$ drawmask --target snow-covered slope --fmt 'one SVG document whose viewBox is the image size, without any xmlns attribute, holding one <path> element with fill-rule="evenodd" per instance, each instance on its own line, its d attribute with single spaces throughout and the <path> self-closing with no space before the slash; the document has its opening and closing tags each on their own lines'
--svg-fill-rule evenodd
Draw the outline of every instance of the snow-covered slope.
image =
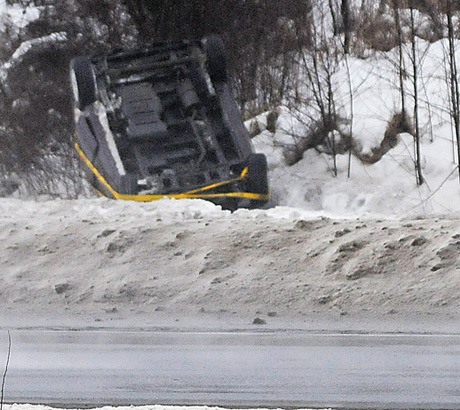
<svg viewBox="0 0 460 410">
<path fill-rule="evenodd" d="M 460 215 L 409 219 L 331 219 L 292 208 L 277 208 L 265 211 L 240 210 L 232 214 L 204 201 L 194 200 L 165 200 L 144 204 L 115 201 L 106 199 L 38 202 L 4 199 L 0 203 L 0 223 L 2 279 L 0 288 L 3 322 L 14 317 L 50 317 L 59 318 L 85 316 L 91 322 L 111 321 L 117 318 L 136 321 L 136 315 L 147 315 L 152 322 L 159 313 L 181 316 L 224 314 L 248 320 L 258 315 L 288 318 L 310 318 L 316 315 L 436 315 L 443 318 L 458 317 L 460 310 L 460 258 Z"/>
<path fill-rule="evenodd" d="M 322 211 L 335 215 L 353 215 L 376 214 L 399 216 L 460 212 L 460 177 L 458 169 L 457 147 L 449 114 L 450 108 L 446 61 L 447 45 L 446 40 L 430 44 L 418 39 L 417 45 L 420 58 L 419 73 L 419 96 L 418 107 L 421 141 L 421 168 L 426 183 L 417 188 L 414 161 L 414 137 L 406 133 L 398 134 L 398 145 L 386 153 L 381 160 L 372 165 L 361 162 L 354 154 L 351 158 L 350 174 L 348 178 L 349 154 L 337 155 L 337 177 L 333 175 L 333 157 L 311 149 L 305 153 L 302 160 L 290 167 L 286 167 L 283 154 L 287 143 L 295 145 L 308 131 L 312 118 L 318 117 L 313 104 L 300 107 L 294 116 L 287 108 L 281 108 L 276 130 L 274 134 L 265 129 L 265 114 L 257 118 L 259 127 L 263 131 L 253 140 L 257 149 L 267 154 L 271 170 L 271 182 L 275 202 L 280 205 L 297 207 L 307 210 Z M 401 96 L 398 90 L 397 49 L 388 53 L 375 55 L 365 60 L 350 58 L 348 65 L 340 63 L 331 79 L 337 113 L 348 121 L 344 126 L 347 132 L 352 131 L 354 140 L 360 154 L 368 154 L 379 147 L 392 116 L 401 111 Z M 413 87 L 410 76 L 405 78 L 406 111 L 414 124 Z M 410 67 L 410 61 L 405 61 L 406 67 Z"/>
</svg>

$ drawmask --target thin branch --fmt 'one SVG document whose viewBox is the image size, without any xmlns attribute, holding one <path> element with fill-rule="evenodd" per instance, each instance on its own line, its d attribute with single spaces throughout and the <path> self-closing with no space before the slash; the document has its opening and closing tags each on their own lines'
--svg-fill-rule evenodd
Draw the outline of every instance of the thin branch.
<svg viewBox="0 0 460 410">
<path fill-rule="evenodd" d="M 8 85 L 7 83 L 9 71 L 21 63 L 31 51 L 36 52 L 49 46 L 49 44 L 58 44 L 65 43 L 68 39 L 67 33 L 63 32 L 58 32 L 45 36 L 25 41 L 20 45 L 9 59 L 9 60 L 0 66 L 0 84 L 4 89 L 8 89 Z"/>
<path fill-rule="evenodd" d="M 353 87 L 350 68 L 348 58 L 348 54 L 344 55 L 348 79 L 349 90 L 350 100 L 350 127 L 349 131 L 350 135 L 350 141 L 354 140 L 353 139 L 353 135 L 354 113 L 354 102 Z M 352 142 L 350 142 L 350 146 L 348 158 L 348 167 L 347 174 L 348 178 L 352 177 L 351 176 L 351 172 L 352 148 Z"/>
<path fill-rule="evenodd" d="M 439 191 L 450 178 L 460 167 L 457 165 L 447 176 L 434 191 L 432 191 L 430 195 L 428 197 L 424 198 L 422 202 L 419 204 L 411 208 L 410 210 L 416 209 L 416 208 L 425 204 Z"/>
</svg>

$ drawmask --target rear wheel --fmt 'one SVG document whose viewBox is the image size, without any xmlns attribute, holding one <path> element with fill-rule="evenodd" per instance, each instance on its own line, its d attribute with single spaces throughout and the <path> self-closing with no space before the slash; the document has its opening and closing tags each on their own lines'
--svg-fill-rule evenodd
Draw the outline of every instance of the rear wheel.
<svg viewBox="0 0 460 410">
<path fill-rule="evenodd" d="M 246 192 L 259 194 L 262 195 L 269 195 L 268 178 L 268 169 L 266 156 L 263 154 L 251 154 L 247 160 L 247 164 L 248 172 L 244 180 Z M 258 208 L 265 204 L 268 200 L 251 200 L 249 206 L 251 208 Z"/>
<path fill-rule="evenodd" d="M 72 60 L 70 66 L 70 72 L 73 92 L 74 96 L 75 106 L 81 110 L 84 110 L 89 105 L 95 102 L 97 98 L 97 89 L 95 73 L 91 62 L 87 57 L 77 57 Z"/>
<path fill-rule="evenodd" d="M 239 202 L 237 198 L 226 198 L 219 203 L 221 206 L 223 210 L 228 210 L 232 212 L 236 211 L 238 208 L 238 202 Z"/>
<path fill-rule="evenodd" d="M 224 43 L 220 35 L 210 35 L 204 39 L 204 49 L 206 53 L 207 59 L 207 63 L 208 71 L 210 76 L 213 81 L 218 81 L 223 82 L 227 81 L 228 76 L 227 71 L 227 60 Z"/>
</svg>

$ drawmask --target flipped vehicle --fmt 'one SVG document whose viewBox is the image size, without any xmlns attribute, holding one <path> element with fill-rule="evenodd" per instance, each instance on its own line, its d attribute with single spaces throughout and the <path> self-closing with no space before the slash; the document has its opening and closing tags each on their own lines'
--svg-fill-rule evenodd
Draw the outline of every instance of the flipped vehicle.
<svg viewBox="0 0 460 410">
<path fill-rule="evenodd" d="M 88 171 L 89 180 L 100 194 L 115 199 L 142 201 L 151 201 L 163 198 L 199 198 L 208 200 L 232 210 L 240 207 L 255 208 L 264 205 L 269 199 L 266 156 L 255 152 L 230 89 L 223 43 L 219 36 L 213 35 L 199 41 L 184 41 L 156 44 L 144 49 L 114 52 L 110 54 L 91 57 L 80 56 L 71 60 L 70 73 L 73 93 L 75 120 L 74 146 Z"/>
</svg>

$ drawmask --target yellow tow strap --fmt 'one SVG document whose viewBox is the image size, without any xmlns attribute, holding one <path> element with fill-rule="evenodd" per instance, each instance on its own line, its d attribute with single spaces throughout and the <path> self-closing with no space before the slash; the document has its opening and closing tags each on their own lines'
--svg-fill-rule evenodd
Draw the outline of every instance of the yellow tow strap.
<svg viewBox="0 0 460 410">
<path fill-rule="evenodd" d="M 115 199 L 124 200 L 128 200 L 140 202 L 146 202 L 158 200 L 165 198 L 182 199 L 208 199 L 228 197 L 264 201 L 268 201 L 270 195 L 246 192 L 206 193 L 210 190 L 234 183 L 245 179 L 248 173 L 248 167 L 244 168 L 239 177 L 229 180 L 216 183 L 179 194 L 150 194 L 146 195 L 128 194 L 122 194 L 116 191 L 106 180 L 88 158 L 77 142 L 74 146 L 77 152 L 86 165 L 100 182 Z"/>
</svg>

